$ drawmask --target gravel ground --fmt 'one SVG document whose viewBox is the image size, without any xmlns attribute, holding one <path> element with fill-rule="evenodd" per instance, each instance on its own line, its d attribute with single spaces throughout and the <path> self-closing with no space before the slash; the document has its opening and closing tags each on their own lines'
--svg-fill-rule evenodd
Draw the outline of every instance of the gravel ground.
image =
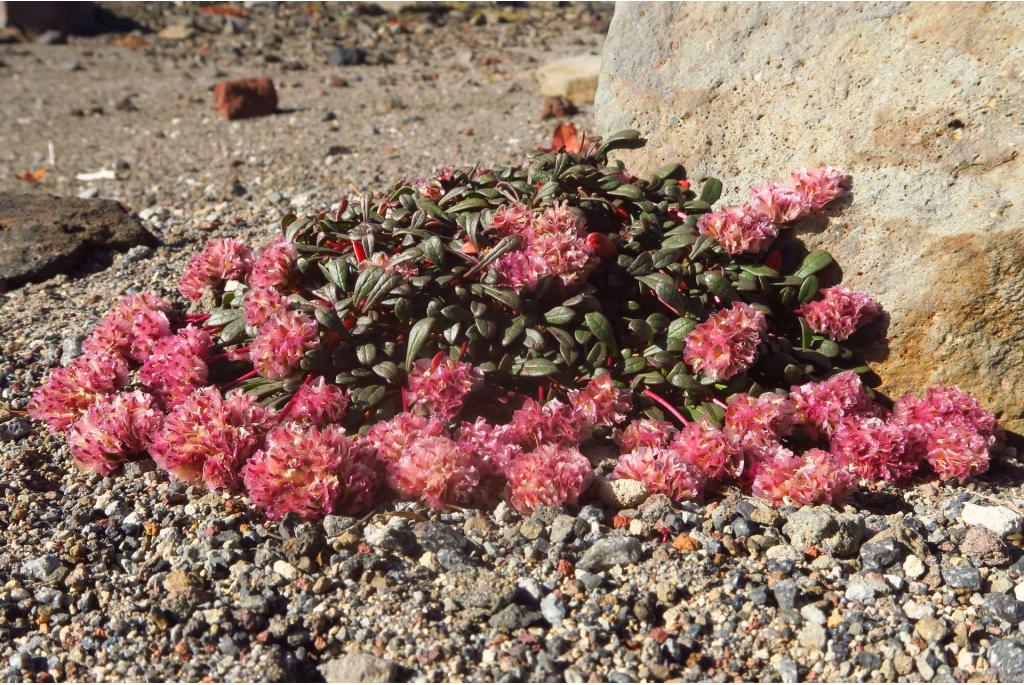
<svg viewBox="0 0 1024 685">
<path fill-rule="evenodd" d="M 964 487 L 919 483 L 907 490 L 863 493 L 844 508 L 774 509 L 726 491 L 702 505 L 676 506 L 657 496 L 630 510 L 586 500 L 578 511 L 542 510 L 525 519 L 504 507 L 433 514 L 405 504 L 361 520 L 333 516 L 318 524 L 267 523 L 240 500 L 171 482 L 148 461 L 130 463 L 122 474 L 104 479 L 75 470 L 62 438 L 35 434 L 29 421 L 0 409 L 0 672 L 5 680 L 214 680 L 363 679 L 516 681 L 749 680 L 1021 680 L 1024 676 L 1024 563 L 1021 559 L 1022 466 L 1012 448 L 999 456 L 991 474 Z M 297 4 L 248 6 L 243 20 L 196 14 L 191 6 L 125 4 L 116 8 L 139 23 L 142 46 L 113 45 L 125 34 L 71 39 L 67 45 L 0 44 L 0 189 L 112 196 L 137 211 L 163 245 L 95 259 L 76 273 L 0 295 L 0 393 L 4 406 L 19 410 L 49 368 L 73 353 L 92 323 L 125 292 L 153 288 L 173 297 L 175 277 L 187 257 L 209 237 L 239 235 L 256 244 L 271 232 L 282 212 L 316 210 L 350 191 L 427 173 L 440 163 L 509 163 L 550 135 L 531 70 L 551 57 L 599 50 L 610 6 L 476 7 L 380 15 L 367 8 Z M 211 88 L 218 79 L 266 74 L 275 79 L 285 113 L 229 124 L 213 112 Z M 366 65 L 330 66 L 327 59 L 334 45 L 366 48 Z M 191 17 L 193 36 L 179 41 L 161 40 L 151 33 Z M 30 188 L 12 174 L 42 166 L 51 168 L 43 184 Z M 80 183 L 75 175 L 102 169 L 117 170 L 118 180 Z M 573 120 L 587 126 L 587 108 Z"/>
</svg>

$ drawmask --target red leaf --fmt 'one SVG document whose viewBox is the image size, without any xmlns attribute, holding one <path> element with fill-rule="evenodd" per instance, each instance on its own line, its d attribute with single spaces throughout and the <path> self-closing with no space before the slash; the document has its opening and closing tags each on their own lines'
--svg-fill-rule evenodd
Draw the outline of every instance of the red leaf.
<svg viewBox="0 0 1024 685">
<path fill-rule="evenodd" d="M 563 149 L 567 152 L 574 154 L 581 152 L 583 142 L 582 138 L 578 133 L 576 126 L 571 123 L 560 123 L 555 129 L 552 139 L 551 147 L 543 150 L 553 152 L 558 151 Z"/>
</svg>

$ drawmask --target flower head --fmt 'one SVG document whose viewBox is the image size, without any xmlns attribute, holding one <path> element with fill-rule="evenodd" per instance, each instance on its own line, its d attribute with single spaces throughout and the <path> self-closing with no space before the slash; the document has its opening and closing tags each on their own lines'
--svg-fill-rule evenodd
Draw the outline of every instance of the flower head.
<svg viewBox="0 0 1024 685">
<path fill-rule="evenodd" d="M 319 329 L 317 323 L 307 315 L 296 311 L 283 310 L 277 312 L 261 327 L 257 336 L 250 346 L 250 359 L 259 375 L 272 379 L 284 379 L 296 369 L 306 353 L 315 348 L 319 340 Z"/>
<path fill-rule="evenodd" d="M 142 363 L 148 356 L 157 340 L 171 334 L 170 323 L 166 315 L 171 309 L 170 305 L 151 291 L 125 297 L 120 302 L 107 312 L 83 343 L 82 349 L 86 353 L 98 353 L 114 355 Z"/>
<path fill-rule="evenodd" d="M 593 469 L 588 459 L 576 449 L 552 444 L 544 444 L 518 458 L 507 469 L 509 503 L 520 512 L 528 512 L 540 506 L 556 506 L 575 503 L 589 485 L 593 477 Z"/>
<path fill-rule="evenodd" d="M 688 424 L 676 433 L 667 451 L 675 453 L 680 461 L 691 464 L 698 468 L 708 481 L 719 481 L 731 478 L 738 478 L 743 470 L 743 459 L 742 454 L 723 432 L 704 421 L 695 421 Z"/>
<path fill-rule="evenodd" d="M 431 359 L 421 359 L 415 362 L 408 376 L 408 387 L 407 400 L 413 409 L 445 419 L 450 419 L 458 414 L 467 395 L 480 385 L 484 376 L 478 368 L 470 364 L 453 359 L 440 352 Z"/>
<path fill-rule="evenodd" d="M 764 313 L 742 302 L 736 302 L 728 308 L 720 310 L 689 332 L 685 339 L 684 361 L 696 372 L 714 380 L 727 379 L 745 370 L 754 362 L 761 337 L 767 330 L 767 322 Z"/>
<path fill-rule="evenodd" d="M 495 210 L 489 226 L 501 234 L 521 236 L 526 234 L 530 229 L 533 219 L 533 210 L 524 204 L 517 203 L 509 205 L 504 205 Z"/>
<path fill-rule="evenodd" d="M 241 391 L 234 391 L 224 399 L 215 387 L 210 386 L 196 390 L 168 414 L 161 429 L 153 438 L 149 451 L 156 464 L 181 480 L 190 481 L 202 480 L 210 490 L 234 489 L 238 486 L 241 467 L 260 446 L 265 435 L 274 422 L 274 411 L 260 407 L 253 397 Z"/>
<path fill-rule="evenodd" d="M 750 187 L 750 208 L 753 213 L 763 215 L 771 222 L 777 224 L 787 223 L 796 220 L 806 213 L 807 208 L 804 196 L 792 189 L 777 183 L 770 182 Z"/>
<path fill-rule="evenodd" d="M 207 287 L 216 287 L 229 280 L 240 280 L 250 271 L 252 264 L 252 253 L 241 241 L 233 239 L 215 239 L 207 243 L 203 250 L 193 256 L 186 266 L 179 283 L 179 289 L 182 295 L 189 300 L 198 301 Z"/>
<path fill-rule="evenodd" d="M 254 263 L 248 277 L 249 284 L 254 287 L 267 287 L 280 288 L 287 284 L 292 274 L 292 269 L 296 256 L 296 251 L 293 245 L 283 237 L 279 237 L 261 248 L 259 256 Z"/>
<path fill-rule="evenodd" d="M 347 408 L 349 400 L 348 396 L 339 386 L 327 383 L 325 379 L 321 376 L 311 383 L 303 385 L 298 389 L 283 412 L 281 419 L 298 422 L 310 425 L 321 426 L 341 421 Z"/>
<path fill-rule="evenodd" d="M 377 459 L 386 464 L 400 458 L 410 441 L 417 437 L 434 436 L 448 436 L 444 422 L 435 417 L 427 417 L 411 412 L 404 412 L 396 415 L 391 419 L 374 424 L 361 439 L 361 442 L 374 451 Z"/>
<path fill-rule="evenodd" d="M 843 171 L 827 165 L 824 169 L 814 169 L 800 168 L 790 173 L 790 183 L 793 189 L 802 196 L 807 206 L 813 209 L 820 209 L 843 193 L 849 186 L 849 179 Z"/>
<path fill-rule="evenodd" d="M 632 395 L 630 391 L 616 387 L 610 374 L 602 373 L 588 382 L 583 389 L 569 391 L 569 404 L 575 414 L 591 427 L 612 426 L 622 423 L 632 408 Z"/>
<path fill-rule="evenodd" d="M 372 502 L 379 484 L 373 467 L 363 461 L 342 428 L 335 426 L 320 428 L 290 423 L 272 429 L 266 439 L 266 446 L 255 454 L 242 468 L 242 480 L 253 504 L 262 509 L 272 518 L 278 518 L 293 512 L 303 519 L 314 519 L 336 511 L 353 512 L 364 509 Z"/>
<path fill-rule="evenodd" d="M 98 353 L 91 353 L 74 358 L 66 367 L 54 369 L 45 383 L 35 390 L 28 406 L 28 413 L 32 418 L 46 422 L 53 430 L 65 430 L 73 423 L 98 399 L 123 387 L 127 382 L 129 370 L 127 364 L 121 357 Z"/>
<path fill-rule="evenodd" d="M 405 499 L 421 499 L 433 509 L 441 509 L 446 504 L 456 504 L 468 502 L 480 480 L 480 473 L 476 467 L 472 454 L 463 449 L 454 441 L 449 438 L 440 436 L 413 436 L 397 460 L 389 461 L 385 465 L 388 486 Z"/>
<path fill-rule="evenodd" d="M 758 467 L 752 488 L 754 494 L 778 505 L 787 501 L 800 505 L 841 503 L 853 490 L 856 484 L 853 475 L 834 455 L 819 449 L 810 449 L 799 457 L 779 445 Z"/>
<path fill-rule="evenodd" d="M 791 388 L 790 398 L 795 409 L 798 423 L 805 425 L 813 435 L 831 435 L 842 420 L 848 417 L 880 416 L 884 411 L 867 394 L 859 376 L 854 371 L 846 371 L 834 375 L 823 381 L 809 383 Z"/>
<path fill-rule="evenodd" d="M 829 336 L 838 341 L 846 340 L 861 326 L 878 316 L 881 312 L 881 306 L 866 294 L 854 291 L 841 286 L 837 286 L 820 290 L 821 299 L 810 301 L 796 310 L 804 316 L 812 330 Z"/>
<path fill-rule="evenodd" d="M 986 472 L 990 464 L 990 448 L 994 439 L 987 438 L 975 429 L 965 424 L 950 423 L 936 426 L 930 435 L 927 446 L 926 458 L 935 473 L 943 480 L 955 479 L 962 483 L 971 477 Z"/>
<path fill-rule="evenodd" d="M 898 483 L 907 480 L 920 466 L 909 450 L 905 426 L 896 419 L 884 419 L 876 417 L 850 417 L 842 420 L 831 436 L 830 451 L 858 477 L 868 482 L 881 481 Z"/>
<path fill-rule="evenodd" d="M 206 385 L 208 376 L 206 356 L 212 344 L 211 336 L 205 329 L 188 326 L 175 335 L 162 338 L 155 343 L 151 353 L 139 371 L 139 378 L 165 409 L 171 409 L 188 397 L 193 391 Z"/>
<path fill-rule="evenodd" d="M 700 499 L 707 483 L 707 479 L 703 472 L 696 465 L 684 460 L 676 450 L 644 446 L 621 455 L 612 475 L 613 479 L 633 479 L 643 483 L 649 494 L 664 494 L 676 501 L 691 501 Z"/>
<path fill-rule="evenodd" d="M 528 398 L 519 409 L 515 411 L 507 428 L 509 440 L 529 450 L 547 443 L 569 446 L 579 443 L 591 428 L 570 406 L 556 399 L 541 404 Z"/>
<path fill-rule="evenodd" d="M 787 397 L 773 393 L 765 393 L 757 397 L 744 393 L 739 393 L 730 398 L 724 416 L 724 433 L 732 442 L 745 451 L 755 450 L 772 446 L 792 432 L 796 419 L 794 406 Z"/>
<path fill-rule="evenodd" d="M 288 298 L 272 287 L 253 287 L 244 296 L 244 316 L 247 324 L 259 328 L 278 313 L 287 310 L 289 305 Z"/>
<path fill-rule="evenodd" d="M 72 457 L 83 468 L 107 475 L 132 456 L 144 450 L 152 434 L 159 426 L 162 415 L 156 407 L 152 397 L 139 391 L 100 396 L 89 408 L 69 429 L 68 442 Z"/>
<path fill-rule="evenodd" d="M 498 260 L 495 269 L 505 282 L 517 292 L 533 290 L 542 278 L 552 276 L 567 288 L 585 277 L 597 262 L 593 255 L 593 250 L 586 240 L 586 224 L 582 217 L 571 209 L 567 203 L 557 204 L 538 214 L 516 205 L 500 210 L 492 220 L 492 226 L 501 232 L 519 236 L 524 248 L 506 254 Z"/>
<path fill-rule="evenodd" d="M 659 449 L 667 445 L 675 432 L 673 424 L 669 422 L 645 417 L 631 421 L 616 437 L 622 453 L 632 452 L 643 447 L 649 447 L 655 449 Z"/>
<path fill-rule="evenodd" d="M 727 208 L 702 215 L 697 224 L 700 233 L 714 238 L 728 254 L 751 254 L 763 251 L 774 241 L 778 234 L 778 227 L 765 215 L 747 206 L 735 208 Z"/>
</svg>

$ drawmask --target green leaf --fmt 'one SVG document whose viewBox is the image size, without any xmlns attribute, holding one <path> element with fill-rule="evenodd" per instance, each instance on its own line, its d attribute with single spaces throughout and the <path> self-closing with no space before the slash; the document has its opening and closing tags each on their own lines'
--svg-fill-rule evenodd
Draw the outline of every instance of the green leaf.
<svg viewBox="0 0 1024 685">
<path fill-rule="evenodd" d="M 801 331 L 801 347 L 805 348 L 809 348 L 811 344 L 813 333 L 805 318 L 800 317 L 799 320 Z"/>
<path fill-rule="evenodd" d="M 639 373 L 646 370 L 647 366 L 647 362 L 645 358 L 639 355 L 635 355 L 627 358 L 624 363 L 624 369 L 625 373 L 631 375 Z"/>
<path fill-rule="evenodd" d="M 213 309 L 210 316 L 203 325 L 210 327 L 215 327 L 226 326 L 244 317 L 244 311 L 241 309 L 221 309 Z"/>
<path fill-rule="evenodd" d="M 764 265 L 741 265 L 740 267 L 742 271 L 755 276 L 762 277 L 776 278 L 780 275 L 776 270 Z"/>
<path fill-rule="evenodd" d="M 390 383 L 394 381 L 400 374 L 400 370 L 397 365 L 390 361 L 384 361 L 374 366 L 372 370 L 379 376 Z"/>
<path fill-rule="evenodd" d="M 637 186 L 632 184 L 622 184 L 616 188 L 607 192 L 608 195 L 615 197 L 620 197 L 635 201 L 641 201 L 644 197 L 643 191 Z"/>
<path fill-rule="evenodd" d="M 797 271 L 793 275 L 798 278 L 803 279 L 823 269 L 832 263 L 833 259 L 831 255 L 826 251 L 822 250 L 814 250 L 805 257 Z"/>
<path fill-rule="evenodd" d="M 709 176 L 703 183 L 701 187 L 700 200 L 701 200 L 711 205 L 718 201 L 721 195 L 723 187 L 722 182 L 715 178 Z"/>
<path fill-rule="evenodd" d="M 435 323 L 434 317 L 426 317 L 416 322 L 410 329 L 406 353 L 405 366 L 407 370 L 412 368 L 412 364 L 425 343 Z"/>
<path fill-rule="evenodd" d="M 570 322 L 575 318 L 575 313 L 571 308 L 563 306 L 559 306 L 551 309 L 544 315 L 545 321 L 553 325 L 562 325 Z"/>
<path fill-rule="evenodd" d="M 489 253 L 469 270 L 463 276 L 468 277 L 479 271 L 495 261 L 500 257 L 507 253 L 520 248 L 520 240 L 515 236 L 507 236 L 494 245 Z"/>
<path fill-rule="evenodd" d="M 557 372 L 558 368 L 552 361 L 542 358 L 538 358 L 525 361 L 518 375 L 529 377 L 541 377 L 550 375 Z"/>
<path fill-rule="evenodd" d="M 514 310 L 519 310 L 523 307 L 520 298 L 514 291 L 502 289 L 482 284 L 473 284 L 474 293 L 478 289 L 492 298 Z"/>
<path fill-rule="evenodd" d="M 449 214 L 454 214 L 468 210 L 475 209 L 483 209 L 489 207 L 489 203 L 486 199 L 477 197 L 464 200 L 447 209 Z"/>
<path fill-rule="evenodd" d="M 513 343 L 522 335 L 526 325 L 526 319 L 522 316 L 516 316 L 511 322 L 507 328 L 502 339 L 502 346 L 507 347 Z"/>
<path fill-rule="evenodd" d="M 618 349 L 617 344 L 612 327 L 610 322 L 604 314 L 600 312 L 590 312 L 585 315 L 585 322 L 587 326 L 597 339 L 606 345 L 610 350 L 615 351 Z"/>
<path fill-rule="evenodd" d="M 244 318 L 238 318 L 224 326 L 220 333 L 219 338 L 222 344 L 229 344 L 238 340 L 244 335 L 246 324 Z"/>
<path fill-rule="evenodd" d="M 817 295 L 819 288 L 819 282 L 817 277 L 812 274 L 804 279 L 799 289 L 797 298 L 800 304 L 804 304 L 810 301 Z"/>
</svg>

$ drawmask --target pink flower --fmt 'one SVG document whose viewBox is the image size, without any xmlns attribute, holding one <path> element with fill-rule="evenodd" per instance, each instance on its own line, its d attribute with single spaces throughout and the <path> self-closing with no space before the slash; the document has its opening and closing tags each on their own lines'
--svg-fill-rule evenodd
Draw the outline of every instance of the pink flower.
<svg viewBox="0 0 1024 685">
<path fill-rule="evenodd" d="M 482 372 L 473 365 L 452 359 L 445 354 L 439 352 L 431 359 L 421 359 L 415 362 L 408 375 L 408 388 L 407 399 L 409 404 L 413 409 L 448 420 L 454 418 L 459 412 L 467 395 L 479 386 L 484 378 Z"/>
<path fill-rule="evenodd" d="M 259 375 L 272 379 L 284 379 L 296 369 L 306 353 L 316 347 L 319 341 L 319 329 L 316 322 L 304 313 L 284 310 L 276 313 L 261 327 L 257 336 L 250 346 L 250 359 Z"/>
<path fill-rule="evenodd" d="M 244 466 L 241 473 L 244 484 L 254 505 L 265 510 L 268 517 L 278 518 L 293 512 L 303 519 L 315 519 L 337 511 L 354 513 L 370 505 L 377 490 L 378 480 L 372 467 L 361 459 L 342 428 L 334 426 L 319 428 L 290 423 L 273 429 L 266 438 L 266 446 L 255 454 Z"/>
<path fill-rule="evenodd" d="M 533 220 L 533 210 L 524 204 L 512 204 L 502 206 L 496 209 L 490 221 L 490 227 L 502 235 L 510 235 L 523 236 L 529 231 Z"/>
<path fill-rule="evenodd" d="M 529 209 L 513 206 L 499 211 L 492 220 L 492 226 L 501 232 L 517 235 L 524 244 L 523 249 L 506 254 L 498 260 L 495 270 L 516 293 L 534 289 L 542 278 L 550 276 L 556 278 L 563 286 L 568 287 L 585 278 L 597 262 L 586 240 L 586 223 L 565 201 L 538 214 L 529 213 Z"/>
<path fill-rule="evenodd" d="M 206 246 L 188 262 L 179 283 L 179 290 L 186 299 L 198 301 L 207 287 L 216 287 L 229 280 L 240 280 L 250 271 L 252 264 L 252 253 L 241 241 L 233 239 L 216 239 L 208 242 Z"/>
<path fill-rule="evenodd" d="M 73 459 L 83 468 L 106 476 L 132 456 L 144 450 L 152 433 L 159 427 L 162 415 L 155 406 L 152 397 L 139 391 L 100 396 L 70 428 L 68 434 L 68 443 Z"/>
<path fill-rule="evenodd" d="M 413 436 L 398 459 L 385 464 L 388 486 L 405 499 L 420 499 L 433 509 L 440 510 L 447 504 L 467 503 L 480 480 L 480 474 L 474 463 L 472 455 L 449 438 L 438 436 Z"/>
<path fill-rule="evenodd" d="M 907 480 L 917 469 L 919 465 L 909 451 L 905 427 L 896 419 L 883 420 L 877 417 L 851 417 L 842 420 L 831 436 L 830 452 L 860 478 L 869 482 L 880 481 L 899 483 Z"/>
<path fill-rule="evenodd" d="M 143 363 L 157 340 L 170 334 L 170 324 L 166 315 L 171 309 L 170 305 L 153 293 L 147 292 L 125 297 L 120 302 L 107 312 L 83 343 L 83 352 L 88 353 L 98 353 L 114 355 Z"/>
<path fill-rule="evenodd" d="M 435 202 L 441 199 L 444 193 L 444 189 L 440 181 L 435 178 L 421 178 L 412 182 L 411 186 L 422 195 Z"/>
<path fill-rule="evenodd" d="M 805 198 L 802 194 L 780 184 L 770 182 L 750 187 L 750 208 L 753 213 L 763 215 L 771 222 L 775 224 L 781 224 L 791 222 L 803 216 L 806 212 Z"/>
<path fill-rule="evenodd" d="M 190 481 L 203 480 L 209 490 L 235 489 L 240 483 L 239 476 L 242 465 L 259 448 L 266 433 L 275 422 L 274 411 L 260 407 L 253 397 L 241 391 L 234 391 L 224 399 L 215 387 L 209 386 L 197 390 L 175 407 L 165 420 L 162 429 L 154 436 L 149 450 L 156 464 L 181 480 Z"/>
<path fill-rule="evenodd" d="M 288 298 L 272 287 L 254 287 L 245 294 L 244 303 L 244 313 L 246 324 L 259 328 L 278 313 L 287 310 L 289 305 Z"/>
<path fill-rule="evenodd" d="M 188 326 L 175 335 L 162 338 L 156 342 L 150 355 L 139 371 L 139 378 L 165 409 L 171 409 L 184 400 L 195 390 L 207 384 L 208 368 L 205 359 L 213 341 L 205 329 Z"/>
<path fill-rule="evenodd" d="M 399 261 L 388 255 L 387 253 L 378 251 L 374 253 L 366 259 L 359 262 L 359 271 L 363 271 L 372 266 L 377 266 L 383 268 L 386 273 L 396 273 L 408 279 L 418 275 L 418 268 L 415 261 L 411 259 L 404 259 Z"/>
<path fill-rule="evenodd" d="M 761 449 L 773 446 L 783 437 L 791 434 L 796 420 L 794 407 L 788 398 L 774 393 L 765 393 L 756 398 L 746 393 L 739 393 L 730 398 L 724 416 L 724 433 L 735 444 L 745 451 Z"/>
<path fill-rule="evenodd" d="M 311 383 L 301 386 L 289 402 L 286 409 L 282 412 L 281 420 L 294 421 L 310 425 L 321 426 L 341 421 L 347 408 L 349 401 L 348 395 L 337 385 L 327 383 L 322 376 Z"/>
<path fill-rule="evenodd" d="M 263 247 L 258 258 L 254 262 L 248 278 L 249 285 L 255 287 L 268 287 L 279 288 L 287 284 L 292 274 L 292 269 L 296 256 L 296 251 L 293 245 L 283 237 L 279 237 Z"/>
<path fill-rule="evenodd" d="M 790 183 L 793 189 L 802 196 L 807 206 L 813 209 L 820 209 L 843 193 L 849 186 L 849 180 L 845 173 L 831 166 L 827 166 L 823 169 L 812 169 L 800 168 L 790 173 Z"/>
<path fill-rule="evenodd" d="M 773 454 L 758 466 L 752 489 L 753 493 L 778 505 L 788 501 L 798 505 L 841 503 L 853 491 L 855 484 L 854 475 L 832 455 L 819 449 L 810 449 L 799 457 L 779 445 Z"/>
<path fill-rule="evenodd" d="M 720 310 L 689 332 L 685 339 L 684 359 L 694 372 L 713 380 L 727 379 L 745 370 L 754 362 L 761 337 L 768 329 L 764 313 L 742 302 L 736 302 L 729 308 Z"/>
<path fill-rule="evenodd" d="M 798 423 L 806 425 L 813 437 L 820 435 L 831 435 L 838 425 L 847 417 L 861 418 L 881 415 L 884 411 L 867 394 L 858 375 L 852 371 L 845 371 L 832 376 L 825 381 L 813 382 L 791 388 L 790 398 L 796 411 Z"/>
<path fill-rule="evenodd" d="M 956 478 L 962 482 L 971 476 L 987 471 L 989 464 L 989 450 L 995 443 L 999 428 L 994 415 L 984 409 L 976 399 L 954 386 L 934 386 L 927 389 L 922 399 L 912 395 L 905 395 L 896 402 L 895 415 L 906 427 L 910 451 L 916 456 L 924 456 L 938 475 L 943 479 Z"/>
<path fill-rule="evenodd" d="M 557 506 L 575 503 L 589 485 L 593 477 L 593 469 L 588 459 L 575 448 L 558 446 L 554 444 L 544 444 L 516 460 L 507 468 L 508 488 L 508 502 L 517 510 L 525 513 L 541 506 Z"/>
<path fill-rule="evenodd" d="M 673 424 L 667 421 L 645 418 L 640 418 L 630 422 L 626 427 L 617 437 L 620 448 L 623 453 L 632 452 L 643 447 L 648 447 L 656 450 L 666 446 L 675 432 Z"/>
<path fill-rule="evenodd" d="M 54 369 L 45 383 L 35 390 L 28 406 L 28 415 L 34 419 L 44 421 L 54 430 L 65 430 L 81 416 L 98 399 L 123 387 L 127 382 L 129 369 L 126 362 L 118 356 L 93 353 L 80 356 L 71 361 L 66 367 Z"/>
<path fill-rule="evenodd" d="M 681 462 L 695 465 L 708 481 L 717 481 L 739 477 L 743 470 L 743 459 L 742 454 L 723 432 L 703 421 L 695 421 L 684 426 L 674 437 L 667 451 L 675 453 Z"/>
<path fill-rule="evenodd" d="M 588 382 L 583 389 L 570 391 L 568 400 L 573 412 L 591 427 L 612 426 L 622 423 L 632 408 L 632 393 L 627 389 L 620 389 L 615 386 L 610 374 L 602 373 Z"/>
<path fill-rule="evenodd" d="M 684 460 L 676 450 L 655 448 L 646 446 L 621 455 L 612 475 L 613 479 L 631 479 L 643 482 L 649 494 L 664 494 L 676 501 L 691 501 L 700 499 L 707 483 L 705 475 L 697 466 Z"/>
<path fill-rule="evenodd" d="M 465 422 L 458 428 L 456 441 L 462 449 L 471 454 L 482 478 L 490 476 L 503 476 L 508 465 L 523 454 L 521 446 L 511 440 L 509 426 L 494 426 L 481 417 L 472 423 Z"/>
<path fill-rule="evenodd" d="M 988 471 L 990 463 L 989 451 L 994 439 L 987 438 L 972 427 L 964 424 L 951 423 L 937 425 L 932 431 L 928 439 L 926 459 L 941 480 L 957 479 L 961 484 L 971 477 Z"/>
<path fill-rule="evenodd" d="M 547 443 L 569 446 L 578 444 L 591 428 L 573 410 L 570 406 L 556 399 L 542 405 L 531 399 L 526 399 L 520 409 L 514 412 L 510 423 L 507 428 L 509 440 L 528 450 Z"/>
<path fill-rule="evenodd" d="M 402 454 L 411 440 L 417 437 L 432 437 L 448 436 L 444 422 L 435 417 L 426 418 L 419 414 L 403 412 L 386 421 L 381 421 L 373 425 L 361 439 L 364 444 L 375 451 L 377 459 L 385 463 L 396 461 Z"/>
<path fill-rule="evenodd" d="M 778 228 L 763 214 L 745 206 L 737 208 L 727 208 L 702 215 L 697 224 L 700 233 L 714 238 L 728 254 L 751 254 L 763 251 L 774 241 L 778 234 Z"/>
<path fill-rule="evenodd" d="M 820 290 L 821 299 L 809 302 L 798 308 L 797 312 L 803 314 L 812 330 L 829 336 L 837 341 L 845 340 L 864 324 L 881 314 L 881 306 L 866 294 L 850 290 L 840 285 Z"/>
</svg>

